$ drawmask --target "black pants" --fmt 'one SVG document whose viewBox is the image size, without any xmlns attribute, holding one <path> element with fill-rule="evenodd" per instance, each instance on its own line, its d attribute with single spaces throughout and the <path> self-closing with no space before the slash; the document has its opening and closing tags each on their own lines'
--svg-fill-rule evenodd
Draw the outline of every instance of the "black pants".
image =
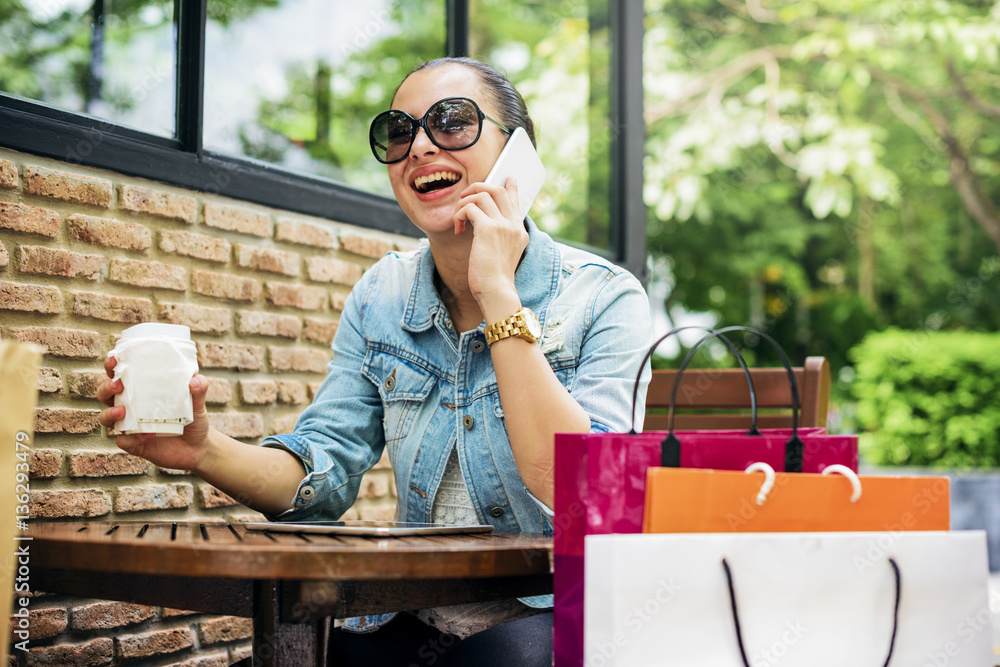
<svg viewBox="0 0 1000 667">
<path fill-rule="evenodd" d="M 338 628 L 333 631 L 329 647 L 332 667 L 356 667 L 377 665 L 381 667 L 552 667 L 552 612 L 545 612 L 496 626 L 462 639 L 450 634 L 442 633 L 408 613 L 400 613 L 390 622 L 372 633 L 362 634 L 345 632 Z"/>
</svg>

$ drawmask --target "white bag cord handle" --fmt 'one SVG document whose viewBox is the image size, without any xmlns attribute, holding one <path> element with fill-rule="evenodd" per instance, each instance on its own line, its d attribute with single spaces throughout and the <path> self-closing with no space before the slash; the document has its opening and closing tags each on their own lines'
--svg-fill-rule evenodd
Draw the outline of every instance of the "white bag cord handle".
<svg viewBox="0 0 1000 667">
<path fill-rule="evenodd" d="M 731 569 L 726 558 L 722 558 L 722 564 L 726 577 L 732 613 L 742 662 L 745 667 L 751 667 L 746 655 L 738 612 Z M 888 557 L 888 561 L 894 571 L 895 589 L 895 598 L 893 614 L 893 628 L 888 653 L 882 667 L 888 667 L 894 651 L 894 645 L 898 630 L 899 611 L 901 588 L 901 576 L 899 566 L 894 558 Z"/>
<path fill-rule="evenodd" d="M 756 501 L 757 505 L 763 505 L 769 493 L 772 489 L 774 485 L 776 476 L 774 469 L 769 464 L 762 462 L 756 462 L 746 468 L 745 473 L 761 472 L 765 472 L 765 479 L 756 497 Z"/>
<path fill-rule="evenodd" d="M 822 476 L 834 473 L 842 474 L 849 479 L 852 487 L 852 494 L 850 500 L 854 504 L 862 496 L 862 489 L 861 482 L 858 476 L 853 470 L 846 466 L 841 464 L 832 464 L 824 468 L 821 472 Z"/>
</svg>

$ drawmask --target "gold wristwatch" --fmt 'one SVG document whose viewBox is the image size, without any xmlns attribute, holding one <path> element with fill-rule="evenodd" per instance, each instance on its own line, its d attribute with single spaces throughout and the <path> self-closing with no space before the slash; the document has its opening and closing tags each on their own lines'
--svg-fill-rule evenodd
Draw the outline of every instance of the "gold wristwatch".
<svg viewBox="0 0 1000 667">
<path fill-rule="evenodd" d="M 508 318 L 487 326 L 485 332 L 486 344 L 491 345 L 498 341 L 512 336 L 521 338 L 530 342 L 535 342 L 541 337 L 541 327 L 535 314 L 528 307 L 523 307 L 514 314 Z"/>
</svg>

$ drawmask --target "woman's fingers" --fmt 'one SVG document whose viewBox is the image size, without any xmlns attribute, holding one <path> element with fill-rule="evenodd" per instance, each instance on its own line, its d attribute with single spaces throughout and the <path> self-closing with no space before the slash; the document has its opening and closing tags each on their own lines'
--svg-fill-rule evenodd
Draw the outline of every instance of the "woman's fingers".
<svg viewBox="0 0 1000 667">
<path fill-rule="evenodd" d="M 113 370 L 117 364 L 117 358 L 109 356 L 105 358 L 104 363 L 104 367 L 108 377 L 113 377 Z"/>
<path fill-rule="evenodd" d="M 115 423 L 125 417 L 125 406 L 115 406 L 101 411 L 98 416 L 98 419 L 101 424 L 107 428 L 113 428 Z"/>
<path fill-rule="evenodd" d="M 96 394 L 98 400 L 108 406 L 112 406 L 114 401 L 114 396 L 124 391 L 122 381 L 117 379 L 115 380 L 108 380 L 100 384 L 97 389 Z"/>
</svg>

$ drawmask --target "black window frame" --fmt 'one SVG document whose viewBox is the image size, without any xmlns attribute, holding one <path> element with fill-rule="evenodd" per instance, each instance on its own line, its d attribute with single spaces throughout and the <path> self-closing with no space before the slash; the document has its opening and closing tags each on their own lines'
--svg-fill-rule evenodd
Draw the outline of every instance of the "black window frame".
<svg viewBox="0 0 1000 667">
<path fill-rule="evenodd" d="M 247 158 L 208 151 L 203 146 L 206 10 L 208 0 L 177 0 L 175 7 L 178 28 L 176 138 L 159 137 L 104 120 L 0 93 L 0 146 L 17 151 L 155 181 L 190 190 L 214 194 L 288 211 L 414 238 L 421 235 L 392 198 Z M 642 278 L 645 274 L 645 239 L 646 213 L 642 198 L 644 138 L 642 68 L 643 3 L 633 0 L 611 0 L 612 98 L 611 193 L 612 228 L 611 248 L 603 254 Z M 446 52 L 453 56 L 468 55 L 469 34 L 469 0 L 446 0 Z"/>
</svg>

